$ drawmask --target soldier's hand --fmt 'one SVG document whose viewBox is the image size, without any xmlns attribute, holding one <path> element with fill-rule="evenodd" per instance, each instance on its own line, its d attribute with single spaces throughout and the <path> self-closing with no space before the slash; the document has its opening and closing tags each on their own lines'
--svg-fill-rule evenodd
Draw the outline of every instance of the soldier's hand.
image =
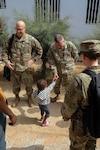
<svg viewBox="0 0 100 150">
<path fill-rule="evenodd" d="M 8 61 L 6 64 L 6 65 L 9 69 L 14 70 L 14 66 L 15 66 L 12 62 Z"/>
<path fill-rule="evenodd" d="M 66 109 L 62 103 L 61 112 L 61 114 L 64 121 L 68 121 L 70 119 L 67 115 L 66 113 Z"/>
<path fill-rule="evenodd" d="M 32 59 L 28 61 L 28 67 L 31 67 L 33 63 L 34 63 Z"/>
</svg>

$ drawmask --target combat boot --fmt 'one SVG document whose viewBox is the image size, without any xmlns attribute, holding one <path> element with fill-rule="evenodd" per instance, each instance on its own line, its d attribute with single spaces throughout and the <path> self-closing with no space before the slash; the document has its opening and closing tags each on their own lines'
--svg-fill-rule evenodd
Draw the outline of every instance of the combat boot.
<svg viewBox="0 0 100 150">
<path fill-rule="evenodd" d="M 16 107 L 18 104 L 20 100 L 19 95 L 16 95 L 15 100 L 12 102 L 11 107 Z"/>
<path fill-rule="evenodd" d="M 59 94 L 58 94 L 53 98 L 51 98 L 51 102 L 56 102 L 59 98 Z"/>
<path fill-rule="evenodd" d="M 29 107 L 33 107 L 34 105 L 33 100 L 31 95 L 28 96 L 28 101 Z"/>
</svg>

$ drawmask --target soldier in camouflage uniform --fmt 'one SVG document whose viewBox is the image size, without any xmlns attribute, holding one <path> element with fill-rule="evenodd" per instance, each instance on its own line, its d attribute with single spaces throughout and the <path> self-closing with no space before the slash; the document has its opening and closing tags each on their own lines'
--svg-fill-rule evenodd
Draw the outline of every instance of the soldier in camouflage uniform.
<svg viewBox="0 0 100 150">
<path fill-rule="evenodd" d="M 67 90 L 66 91 L 64 102 L 62 105 L 61 112 L 62 115 L 64 120 L 66 121 L 70 119 L 71 119 L 71 124 L 69 130 L 70 146 L 70 150 L 95 150 L 96 146 L 96 138 L 92 137 L 89 132 L 87 127 L 83 125 L 87 124 L 86 123 L 85 119 L 83 123 L 83 119 L 84 113 L 83 108 L 85 110 L 88 105 L 89 106 L 87 93 L 90 81 L 91 81 L 91 77 L 88 75 L 84 73 L 80 73 L 74 77 Z M 83 62 L 86 67 L 97 73 L 100 73 L 100 67 L 98 63 L 98 60 L 100 56 L 100 41 L 98 40 L 86 40 L 81 43 L 80 46 L 81 47 L 80 56 Z"/>
<path fill-rule="evenodd" d="M 28 97 L 28 103 L 31 108 L 33 106 L 32 93 L 33 75 L 32 71 L 33 72 L 32 66 L 35 62 L 36 61 L 40 59 L 42 55 L 42 48 L 39 42 L 35 38 L 30 35 L 29 35 L 25 32 L 26 30 L 26 26 L 24 22 L 22 21 L 17 21 L 16 26 L 16 33 L 13 38 L 11 49 L 8 53 L 8 49 L 9 45 L 12 35 L 5 43 L 5 45 L 3 51 L 3 60 L 7 66 L 11 71 L 12 82 L 13 88 L 13 92 L 15 95 L 15 99 L 12 104 L 11 106 L 14 107 L 16 107 L 19 101 L 20 101 L 19 94 L 21 87 L 21 82 L 23 82 L 25 84 L 26 88 L 26 93 Z M 8 59 L 8 55 L 10 55 L 10 60 Z"/>
<path fill-rule="evenodd" d="M 48 62 L 52 71 L 53 71 L 53 73 L 59 76 L 59 78 L 54 88 L 54 91 L 56 95 L 55 97 L 51 99 L 51 102 L 55 102 L 58 98 L 60 93 L 60 89 L 61 83 L 65 86 L 67 86 L 72 76 L 73 71 L 75 67 L 75 60 L 78 54 L 78 51 L 75 45 L 70 41 L 65 41 L 63 36 L 59 34 L 57 34 L 56 36 L 55 34 L 54 41 L 53 45 L 52 43 L 48 52 Z"/>
</svg>

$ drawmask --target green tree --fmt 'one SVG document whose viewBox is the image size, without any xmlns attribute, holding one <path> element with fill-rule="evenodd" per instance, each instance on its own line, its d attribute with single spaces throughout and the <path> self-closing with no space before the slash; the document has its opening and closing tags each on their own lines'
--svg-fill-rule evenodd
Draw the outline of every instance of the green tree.
<svg viewBox="0 0 100 150">
<path fill-rule="evenodd" d="M 52 23 L 48 22 L 44 21 L 46 22 L 41 22 L 29 17 L 26 13 L 25 15 L 25 12 L 19 13 L 15 10 L 13 12 L 15 17 L 15 21 L 19 20 L 23 20 L 26 24 L 26 32 L 32 35 L 32 36 L 36 36 L 41 43 L 42 43 L 43 47 L 46 47 L 44 46 L 45 44 L 43 43 L 47 42 L 46 43 L 50 44 L 53 40 L 54 35 L 58 33 L 63 34 L 63 35 L 66 39 L 67 36 L 67 39 L 71 38 L 70 34 L 69 36 L 69 32 L 70 26 L 68 22 L 69 18 L 70 17 L 65 17 L 64 19 L 60 19 L 59 21 Z"/>
</svg>

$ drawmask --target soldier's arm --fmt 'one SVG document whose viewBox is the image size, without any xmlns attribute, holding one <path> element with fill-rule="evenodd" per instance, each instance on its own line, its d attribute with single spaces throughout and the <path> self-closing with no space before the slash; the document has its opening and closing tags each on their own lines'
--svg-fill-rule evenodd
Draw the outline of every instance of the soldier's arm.
<svg viewBox="0 0 100 150">
<path fill-rule="evenodd" d="M 53 72 L 55 74 L 57 74 L 57 70 L 54 58 L 53 56 L 51 47 L 50 47 L 47 54 L 48 61 L 50 68 Z"/>
<path fill-rule="evenodd" d="M 78 103 L 79 105 L 79 101 L 81 97 L 81 90 L 79 85 L 75 79 L 74 79 L 70 85 L 67 89 L 65 96 L 64 101 L 61 108 L 61 112 L 63 119 L 67 121 L 67 120 L 71 119 L 71 118 L 78 108 L 79 107 Z"/>
<path fill-rule="evenodd" d="M 33 38 L 32 41 L 32 59 L 34 62 L 40 59 L 41 59 L 43 52 L 43 51 L 42 47 L 40 43 L 37 39 Z"/>
<path fill-rule="evenodd" d="M 10 37 L 4 42 L 2 54 L 2 59 L 4 63 L 5 61 L 5 65 L 9 60 L 8 59 L 8 49 L 9 45 Z"/>
<path fill-rule="evenodd" d="M 76 46 L 70 41 L 69 43 L 70 45 L 72 58 L 73 57 L 75 60 L 78 56 L 78 50 Z"/>
<path fill-rule="evenodd" d="M 14 69 L 14 65 L 10 60 L 11 54 L 11 50 L 10 50 L 13 40 L 12 38 L 15 36 L 12 35 L 9 37 L 8 38 L 5 42 L 3 48 L 2 55 L 2 59 L 3 61 L 9 69 L 13 70 Z"/>
</svg>

